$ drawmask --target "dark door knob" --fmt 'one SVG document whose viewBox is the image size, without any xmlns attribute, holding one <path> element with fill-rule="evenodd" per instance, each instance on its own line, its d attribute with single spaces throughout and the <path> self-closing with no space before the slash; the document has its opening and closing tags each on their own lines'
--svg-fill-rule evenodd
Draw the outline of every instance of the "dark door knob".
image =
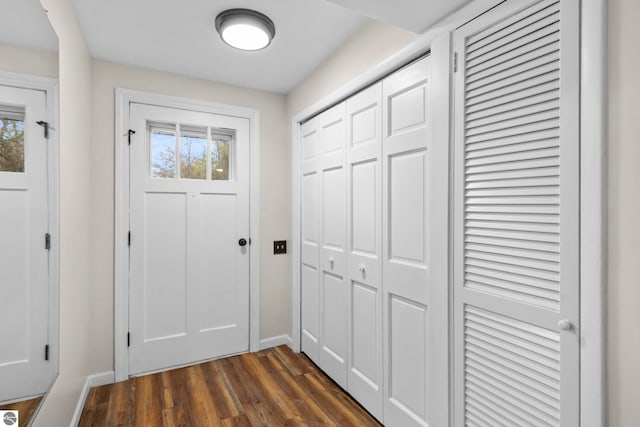
<svg viewBox="0 0 640 427">
<path fill-rule="evenodd" d="M 238 244 L 242 247 L 246 246 L 247 242 L 247 240 L 243 238 L 241 238 L 238 242 Z"/>
</svg>

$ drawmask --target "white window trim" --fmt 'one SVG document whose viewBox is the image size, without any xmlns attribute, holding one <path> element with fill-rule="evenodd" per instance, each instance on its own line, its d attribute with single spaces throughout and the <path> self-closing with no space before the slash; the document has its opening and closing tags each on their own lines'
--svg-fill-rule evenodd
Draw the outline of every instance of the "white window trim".
<svg viewBox="0 0 640 427">
<path fill-rule="evenodd" d="M 581 80 L 580 85 L 581 127 L 581 215 L 580 244 L 581 256 L 580 329 L 581 333 L 580 372 L 580 413 L 581 425 L 587 427 L 606 426 L 606 368 L 605 364 L 606 346 L 605 331 L 606 205 L 606 145 L 605 140 L 606 118 L 606 78 L 607 0 L 581 0 L 581 49 L 580 56 Z M 452 65 L 451 53 L 436 52 L 434 43 L 443 37 L 447 37 L 458 27 L 503 2 L 502 0 L 475 0 L 428 30 L 414 42 L 294 116 L 291 122 L 292 202 L 292 347 L 294 351 L 300 352 L 301 313 L 300 296 L 300 166 L 299 159 L 300 123 L 375 82 L 434 47 L 432 54 L 434 70 L 449 69 Z M 453 398 L 450 398 L 450 414 L 453 414 Z M 515 10 L 519 2 L 513 1 Z"/>
<path fill-rule="evenodd" d="M 139 103 L 247 118 L 250 123 L 250 228 L 251 244 L 249 248 L 250 264 L 249 314 L 250 318 L 249 330 L 249 351 L 255 352 L 260 350 L 260 233 L 259 225 L 260 217 L 259 205 L 260 201 L 260 110 L 202 101 L 125 89 L 116 88 L 115 152 L 115 253 L 114 340 L 115 362 L 115 381 L 126 380 L 129 376 L 127 337 L 129 318 L 128 310 L 129 304 L 128 284 L 129 280 L 129 249 L 127 241 L 129 210 L 129 154 L 127 132 L 129 128 L 129 113 L 130 103 Z"/>
<path fill-rule="evenodd" d="M 57 376 L 59 372 L 59 353 L 60 348 L 59 331 L 59 279 L 60 257 L 59 204 L 59 90 L 58 79 L 0 71 L 0 85 L 46 92 L 46 117 L 43 119 L 49 123 L 48 156 L 48 199 L 49 206 L 48 225 L 51 238 L 51 247 L 49 255 L 49 326 L 48 343 L 50 347 L 49 359 Z"/>
</svg>

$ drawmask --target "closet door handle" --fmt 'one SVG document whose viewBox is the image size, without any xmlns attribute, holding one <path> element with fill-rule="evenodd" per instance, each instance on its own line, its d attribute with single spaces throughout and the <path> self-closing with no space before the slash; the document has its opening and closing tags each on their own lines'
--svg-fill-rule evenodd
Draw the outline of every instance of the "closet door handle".
<svg viewBox="0 0 640 427">
<path fill-rule="evenodd" d="M 359 266 L 358 270 L 363 274 L 367 273 L 366 272 L 366 270 L 364 266 L 362 265 L 360 266 Z"/>
<path fill-rule="evenodd" d="M 334 258 L 330 258 L 329 260 L 330 268 L 333 269 L 334 267 Z"/>
<path fill-rule="evenodd" d="M 567 319 L 561 319 L 558 323 L 558 327 L 563 331 L 568 331 L 572 329 L 572 325 L 570 321 Z"/>
</svg>

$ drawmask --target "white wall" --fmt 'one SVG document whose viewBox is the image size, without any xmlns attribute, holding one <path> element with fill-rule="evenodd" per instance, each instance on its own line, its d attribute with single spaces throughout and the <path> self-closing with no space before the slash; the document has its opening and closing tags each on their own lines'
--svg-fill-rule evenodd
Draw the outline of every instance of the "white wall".
<svg viewBox="0 0 640 427">
<path fill-rule="evenodd" d="M 0 70 L 9 72 L 33 75 L 54 78 L 58 78 L 58 54 L 54 52 L 30 48 L 20 47 L 0 43 Z"/>
<path fill-rule="evenodd" d="M 115 88 L 124 88 L 253 108 L 260 110 L 261 116 L 261 216 L 260 220 L 261 234 L 261 339 L 290 333 L 290 319 L 288 307 L 290 287 L 290 263 L 288 255 L 273 255 L 272 240 L 290 239 L 290 201 L 288 167 L 289 158 L 285 120 L 285 96 L 214 83 L 101 61 L 92 60 L 92 120 L 91 193 L 90 198 L 93 214 L 91 220 L 91 372 L 114 370 L 113 348 L 114 278 L 114 118 Z"/>
<path fill-rule="evenodd" d="M 49 18 L 59 38 L 60 116 L 59 134 L 60 140 L 60 300 L 60 374 L 35 422 L 35 426 L 64 426 L 69 424 L 87 374 L 90 351 L 90 332 L 88 320 L 90 316 L 90 219 L 91 215 L 90 196 L 90 139 L 91 135 L 90 98 L 91 63 L 82 34 L 77 23 L 70 0 L 42 0 L 42 4 L 49 12 Z"/>
<path fill-rule="evenodd" d="M 334 53 L 319 67 L 293 90 L 287 97 L 287 111 L 289 118 L 288 127 L 292 117 L 304 109 L 347 83 L 393 54 L 413 41 L 418 37 L 415 33 L 387 24 L 378 21 L 372 20 L 359 31 Z"/>
<path fill-rule="evenodd" d="M 640 39 L 640 3 L 636 0 L 609 0 L 609 28 L 608 53 L 609 93 L 608 114 L 609 184 L 608 230 L 609 236 L 608 259 L 608 406 L 610 427 L 630 427 L 640 425 L 640 190 L 638 186 L 640 182 L 640 127 L 640 50 L 638 46 Z"/>
</svg>

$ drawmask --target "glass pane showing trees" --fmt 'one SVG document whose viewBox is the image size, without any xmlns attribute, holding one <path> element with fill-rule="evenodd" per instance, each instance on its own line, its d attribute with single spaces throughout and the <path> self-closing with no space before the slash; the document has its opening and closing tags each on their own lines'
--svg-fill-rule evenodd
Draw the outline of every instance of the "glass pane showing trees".
<svg viewBox="0 0 640 427">
<path fill-rule="evenodd" d="M 150 147 L 150 174 L 152 178 L 189 179 L 223 181 L 230 180 L 231 175 L 230 158 L 232 154 L 233 136 L 214 128 L 200 127 L 177 124 L 161 124 L 153 123 L 149 125 Z"/>
<path fill-rule="evenodd" d="M 0 172 L 24 172 L 25 168 L 24 127 L 24 108 L 20 107 L 4 106 L 0 105 Z"/>
</svg>

